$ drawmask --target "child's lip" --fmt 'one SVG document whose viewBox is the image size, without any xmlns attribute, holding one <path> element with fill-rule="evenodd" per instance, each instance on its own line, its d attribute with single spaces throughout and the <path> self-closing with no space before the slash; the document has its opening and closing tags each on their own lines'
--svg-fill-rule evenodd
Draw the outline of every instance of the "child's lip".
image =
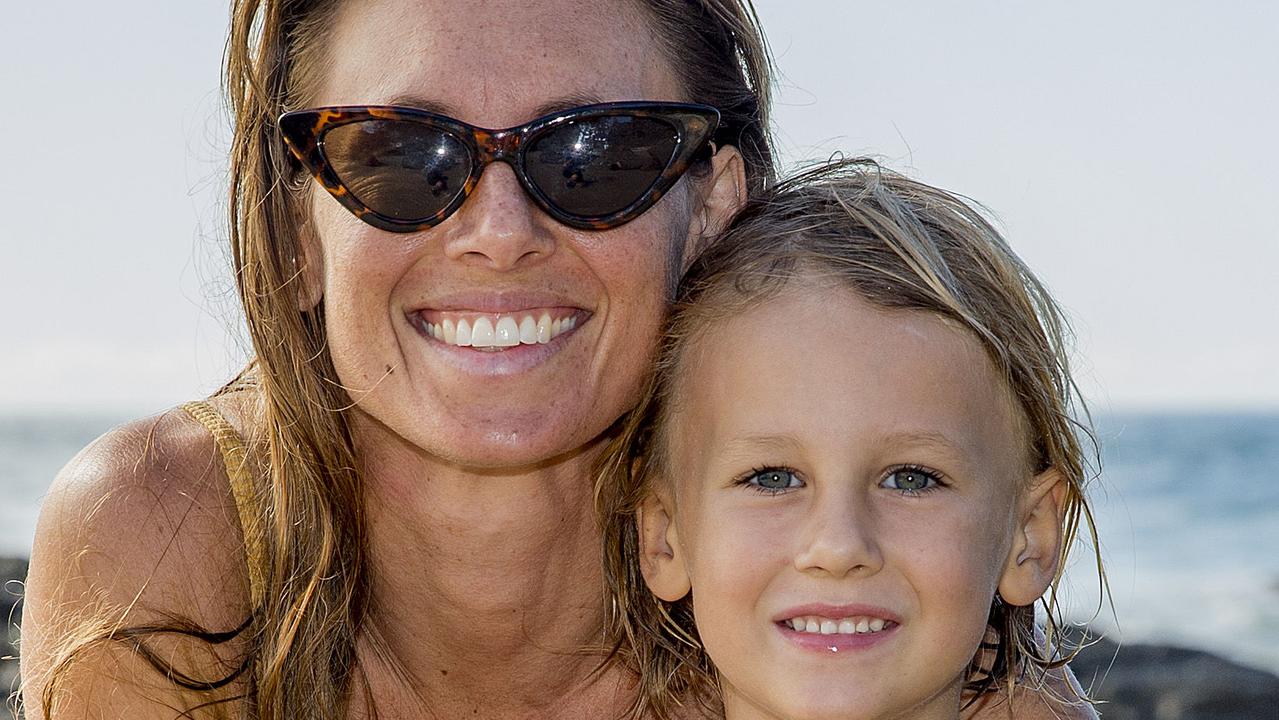
<svg viewBox="0 0 1279 720">
<path fill-rule="evenodd" d="M 876 618 L 897 625 L 901 625 L 901 617 L 895 613 L 880 606 L 858 603 L 837 604 L 825 603 L 810 603 L 791 607 L 776 614 L 772 618 L 773 622 L 781 624 L 798 617 L 814 616 L 837 621 L 847 618 Z"/>
</svg>

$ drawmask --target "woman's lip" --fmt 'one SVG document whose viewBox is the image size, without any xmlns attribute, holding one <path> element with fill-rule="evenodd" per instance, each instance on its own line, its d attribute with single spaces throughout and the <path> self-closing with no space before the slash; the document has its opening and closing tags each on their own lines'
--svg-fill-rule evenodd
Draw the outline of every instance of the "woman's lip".
<svg viewBox="0 0 1279 720">
<path fill-rule="evenodd" d="M 468 375 L 496 378 L 518 376 L 531 371 L 548 362 L 563 350 L 575 333 L 571 330 L 553 338 L 548 343 L 524 344 L 499 348 L 479 348 L 450 344 L 429 336 L 418 323 L 412 323 L 414 329 L 427 343 L 423 346 L 434 360 Z"/>
<path fill-rule="evenodd" d="M 428 300 L 413 304 L 408 312 L 447 312 L 489 314 L 509 314 L 549 309 L 561 309 L 573 311 L 590 311 L 587 307 L 559 294 L 534 291 L 472 291 L 466 292 L 438 295 Z"/>
<path fill-rule="evenodd" d="M 470 308 L 455 308 L 451 309 L 435 308 L 426 308 L 415 311 L 409 315 L 420 317 L 429 323 L 437 323 L 446 318 L 456 321 L 464 318 L 471 322 L 478 317 L 487 317 L 495 323 L 501 317 L 506 316 L 520 318 L 531 315 L 535 320 L 543 315 L 548 315 L 553 319 L 561 319 L 576 315 L 581 316 L 590 314 L 575 307 L 567 306 L 542 306 L 509 310 L 495 311 Z"/>
</svg>

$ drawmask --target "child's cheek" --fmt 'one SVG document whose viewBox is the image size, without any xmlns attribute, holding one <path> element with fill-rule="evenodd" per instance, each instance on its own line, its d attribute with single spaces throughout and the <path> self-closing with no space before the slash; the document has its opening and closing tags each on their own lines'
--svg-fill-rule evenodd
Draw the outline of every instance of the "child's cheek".
<svg viewBox="0 0 1279 720">
<path fill-rule="evenodd" d="M 695 613 L 700 635 L 712 656 L 724 658 L 743 657 L 742 648 L 735 648 L 747 636 L 771 628 L 769 610 L 761 601 L 766 599 L 770 588 L 791 567 L 793 527 L 786 504 L 781 498 L 725 498 L 726 502 L 708 503 L 705 507 L 689 554 Z M 736 492 L 746 496 L 749 490 L 734 488 Z"/>
</svg>

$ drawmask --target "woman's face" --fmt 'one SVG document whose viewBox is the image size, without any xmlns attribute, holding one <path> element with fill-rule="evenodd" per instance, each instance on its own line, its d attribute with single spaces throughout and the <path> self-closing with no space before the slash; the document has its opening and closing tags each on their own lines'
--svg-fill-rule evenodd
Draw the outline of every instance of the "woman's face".
<svg viewBox="0 0 1279 720">
<path fill-rule="evenodd" d="M 691 232 L 707 222 L 698 197 L 715 176 L 686 178 L 653 208 L 629 224 L 607 231 L 578 231 L 557 223 L 531 204 L 508 165 L 489 164 L 477 188 L 461 209 L 435 228 L 412 234 L 391 234 L 362 223 L 313 185 L 310 208 L 318 254 L 330 350 L 340 379 L 363 416 L 408 444 L 455 465 L 477 468 L 529 466 L 572 451 L 588 443 L 631 406 L 655 343 L 673 272 L 678 272 Z M 396 104 L 424 107 L 481 127 L 500 128 L 521 124 L 555 109 L 591 103 L 638 99 L 687 100 L 640 14 L 630 3 L 587 0 L 487 0 L 459 6 L 442 0 L 375 0 L 345 3 L 326 42 L 331 63 L 313 105 Z M 573 317 L 575 325 L 548 342 L 499 349 L 463 347 L 432 337 L 426 323 L 537 322 Z"/>
</svg>

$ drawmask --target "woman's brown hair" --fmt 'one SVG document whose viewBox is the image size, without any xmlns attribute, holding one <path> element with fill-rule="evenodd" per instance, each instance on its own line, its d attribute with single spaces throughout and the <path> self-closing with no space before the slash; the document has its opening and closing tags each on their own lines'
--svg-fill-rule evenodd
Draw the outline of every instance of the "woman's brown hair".
<svg viewBox="0 0 1279 720">
<path fill-rule="evenodd" d="M 716 672 L 697 635 L 690 596 L 671 604 L 649 593 L 641 572 L 636 510 L 656 485 L 669 477 L 669 423 L 680 388 L 680 366 L 709 326 L 739 314 L 799 284 L 821 282 L 849 288 L 874 305 L 888 309 L 925 312 L 953 321 L 976 336 L 1014 397 L 1024 419 L 1035 475 L 1053 467 L 1065 478 L 1063 541 L 1057 574 L 1043 603 L 1047 614 L 1047 647 L 1035 641 L 1034 606 L 1015 607 L 993 598 L 988 638 L 969 672 L 967 690 L 979 694 L 998 684 L 1009 686 L 1026 672 L 1057 667 L 1069 659 L 1056 593 L 1065 559 L 1083 519 L 1097 541 L 1084 491 L 1092 456 L 1086 454 L 1080 436 L 1090 437 L 1086 411 L 1069 372 L 1066 320 L 1047 291 L 983 216 L 957 196 L 886 170 L 870 160 L 837 160 L 795 176 L 752 200 L 689 269 L 678 291 L 659 358 L 640 403 L 608 449 L 596 481 L 596 507 L 604 530 L 606 576 L 614 601 L 608 630 L 617 647 L 616 656 L 641 676 L 641 693 L 632 709 L 634 718 L 651 715 L 666 720 L 683 701 L 698 702 L 711 713 L 717 712 L 719 697 Z"/>
<path fill-rule="evenodd" d="M 75 660 L 102 643 L 125 643 L 176 685 L 197 692 L 212 692 L 239 681 L 250 716 L 277 720 L 307 718 L 330 720 L 343 716 L 356 667 L 355 646 L 370 601 L 359 458 L 344 411 L 353 403 L 341 386 L 326 346 L 324 304 L 300 310 L 307 179 L 291 162 L 275 121 L 283 112 L 306 107 L 325 73 L 338 72 L 327 65 L 325 41 L 340 7 L 339 0 L 234 0 L 224 80 L 235 127 L 230 156 L 229 221 L 232 267 L 253 347 L 252 363 L 219 393 L 245 392 L 256 401 L 248 425 L 249 462 L 257 478 L 253 518 L 244 529 L 248 546 L 262 548 L 263 564 L 248 568 L 254 587 L 251 616 L 236 631 L 213 632 L 186 621 L 163 627 L 117 627 L 94 620 L 69 637 L 41 698 L 45 714 L 52 715 L 60 679 Z M 683 84 L 687 99 L 720 108 L 728 141 L 742 152 L 749 189 L 760 193 L 774 177 L 769 127 L 771 62 L 751 0 L 637 0 Z M 192 678 L 147 648 L 146 638 L 156 633 L 176 633 L 212 644 L 240 638 L 248 649 L 231 674 L 218 678 Z"/>
</svg>

